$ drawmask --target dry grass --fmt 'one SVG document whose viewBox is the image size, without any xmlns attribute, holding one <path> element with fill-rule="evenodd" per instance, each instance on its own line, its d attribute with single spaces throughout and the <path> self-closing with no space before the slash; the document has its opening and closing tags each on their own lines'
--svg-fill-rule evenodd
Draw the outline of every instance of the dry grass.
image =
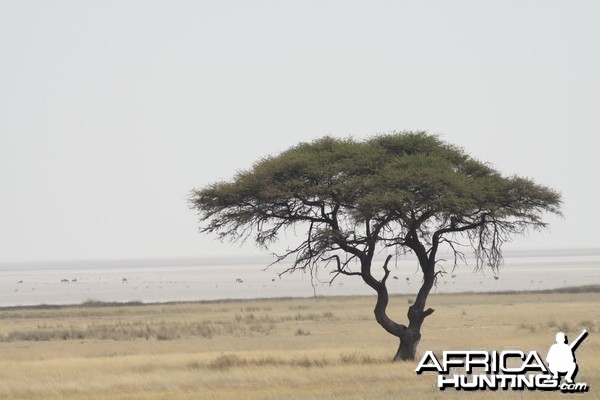
<svg viewBox="0 0 600 400">
<path fill-rule="evenodd" d="M 433 375 L 416 376 L 414 363 L 390 363 L 398 342 L 374 323 L 372 312 L 374 298 L 368 297 L 279 300 L 262 300 L 192 304 L 106 306 L 98 304 L 81 307 L 0 310 L 0 399 L 254 399 L 376 399 L 409 398 L 435 399 L 476 398 L 558 398 L 562 394 L 539 392 L 474 392 L 438 391 Z M 425 323 L 420 351 L 454 349 L 508 349 L 536 350 L 545 354 L 558 328 L 574 338 L 584 327 L 592 332 L 578 350 L 579 380 L 587 382 L 592 389 L 583 398 L 599 398 L 600 378 L 600 340 L 595 333 L 600 331 L 600 293 L 476 295 L 439 295 L 431 297 L 430 305 L 437 310 Z M 397 320 L 403 320 L 409 297 L 394 297 L 390 308 Z"/>
</svg>

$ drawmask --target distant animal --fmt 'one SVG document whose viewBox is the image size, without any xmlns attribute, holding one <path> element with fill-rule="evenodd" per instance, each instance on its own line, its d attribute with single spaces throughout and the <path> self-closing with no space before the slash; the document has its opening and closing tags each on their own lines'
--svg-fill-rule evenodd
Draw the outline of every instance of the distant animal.
<svg viewBox="0 0 600 400">
<path fill-rule="evenodd" d="M 500 278 L 498 276 L 494 276 L 494 279 L 497 280 Z"/>
<path fill-rule="evenodd" d="M 78 279 L 72 279 L 73 284 L 74 283 L 77 283 L 78 281 Z"/>
<path fill-rule="evenodd" d="M 237 278 L 236 281 L 236 283 L 243 283 L 243 280 L 241 278 Z"/>
<path fill-rule="evenodd" d="M 126 278 L 122 278 L 122 282 L 125 283 L 129 282 L 128 281 L 128 279 Z"/>
<path fill-rule="evenodd" d="M 21 284 L 23 283 L 23 280 L 21 280 L 16 283 Z"/>
<path fill-rule="evenodd" d="M 62 278 L 61 283 L 68 283 L 71 282 L 67 279 L 63 279 Z"/>
</svg>

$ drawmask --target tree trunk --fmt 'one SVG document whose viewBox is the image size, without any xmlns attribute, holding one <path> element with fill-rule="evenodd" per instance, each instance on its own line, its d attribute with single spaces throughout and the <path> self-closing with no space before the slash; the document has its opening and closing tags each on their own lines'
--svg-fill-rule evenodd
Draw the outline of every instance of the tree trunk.
<svg viewBox="0 0 600 400">
<path fill-rule="evenodd" d="M 383 267 L 385 273 L 383 278 L 379 281 L 375 280 L 370 272 L 371 264 L 371 258 L 362 261 L 361 270 L 362 279 L 377 292 L 377 302 L 375 306 L 374 312 L 376 320 L 386 331 L 400 339 L 400 344 L 393 361 L 411 361 L 415 359 L 416 355 L 416 350 L 421 338 L 421 327 L 425 318 L 435 311 L 431 308 L 425 309 L 426 299 L 434 283 L 433 263 L 428 263 L 425 250 L 422 247 L 422 252 L 417 252 L 424 274 L 424 281 L 414 303 L 410 306 L 407 314 L 409 322 L 408 326 L 397 323 L 388 317 L 386 310 L 389 302 L 389 296 L 386 285 L 386 282 L 390 272 L 387 265 L 392 256 L 387 257 Z"/>
<path fill-rule="evenodd" d="M 421 335 L 419 331 L 408 328 L 400 338 L 400 342 L 399 347 L 393 361 L 414 361 L 415 359 L 417 347 L 420 341 Z"/>
<path fill-rule="evenodd" d="M 435 311 L 431 308 L 425 309 L 427 299 L 435 280 L 435 274 L 434 272 L 435 262 L 427 257 L 427 253 L 420 243 L 417 247 L 415 244 L 415 253 L 417 254 L 421 268 L 423 272 L 423 282 L 421 287 L 413 304 L 409 307 L 407 315 L 409 322 L 407 329 L 399 336 L 400 340 L 400 344 L 394 360 L 409 361 L 415 360 L 416 354 L 416 350 L 421 338 L 420 330 L 425 319 Z"/>
</svg>

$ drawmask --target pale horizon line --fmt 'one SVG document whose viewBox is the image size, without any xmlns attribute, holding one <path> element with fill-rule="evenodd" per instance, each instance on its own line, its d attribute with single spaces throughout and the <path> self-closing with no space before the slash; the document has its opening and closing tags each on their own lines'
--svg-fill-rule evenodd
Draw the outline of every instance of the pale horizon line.
<svg viewBox="0 0 600 400">
<path fill-rule="evenodd" d="M 263 254 L 210 255 L 184 256 L 176 256 L 168 257 L 164 256 L 150 257 L 106 258 L 66 259 L 38 260 L 0 261 L 0 268 L 12 267 L 53 266 L 59 265 L 72 266 L 80 264 L 91 264 L 90 266 L 114 265 L 116 263 L 122 263 L 126 266 L 166 266 L 165 264 L 172 266 L 192 266 L 233 264 L 238 265 L 246 263 L 251 264 L 265 263 L 270 264 L 275 261 L 275 257 L 270 253 Z M 568 248 L 556 248 L 550 249 L 544 248 L 508 249 L 503 252 L 505 258 L 514 256 L 527 257 L 539 256 L 596 255 L 600 255 L 600 247 L 570 247 Z M 465 248 L 464 253 L 468 260 L 471 252 L 469 248 Z M 384 258 L 386 253 L 375 256 L 377 258 Z M 442 256 L 451 252 L 442 252 Z"/>
</svg>

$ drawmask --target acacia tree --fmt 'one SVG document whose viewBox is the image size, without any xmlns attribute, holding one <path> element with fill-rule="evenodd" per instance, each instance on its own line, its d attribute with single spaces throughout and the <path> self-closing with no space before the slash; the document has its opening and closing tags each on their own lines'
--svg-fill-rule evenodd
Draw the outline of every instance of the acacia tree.
<svg viewBox="0 0 600 400">
<path fill-rule="evenodd" d="M 462 149 L 422 132 L 406 132 L 377 136 L 365 141 L 327 137 L 293 147 L 277 156 L 264 158 L 247 171 L 239 172 L 231 181 L 214 183 L 192 191 L 190 203 L 200 216 L 201 232 L 217 234 L 220 238 L 241 241 L 252 239 L 266 250 L 286 229 L 303 227 L 305 233 L 296 245 L 277 257 L 277 261 L 292 259 L 291 271 L 330 266 L 335 277 L 340 274 L 359 277 L 376 292 L 375 319 L 387 332 L 399 338 L 400 344 L 393 360 L 414 360 L 423 322 L 435 310 L 426 307 L 427 297 L 442 270 L 437 264 L 440 246 L 445 245 L 454 255 L 454 264 L 464 257 L 461 246 L 469 246 L 473 250 L 477 269 L 488 267 L 496 270 L 502 262 L 502 244 L 517 234 L 523 234 L 530 228 L 544 228 L 547 224 L 540 219 L 545 212 L 560 214 L 560 194 L 529 179 L 514 176 L 504 177 L 492 167 L 469 156 Z M 408 324 L 395 323 L 387 314 L 389 296 L 386 284 L 390 273 L 388 265 L 392 255 L 409 252 L 415 255 L 423 275 L 422 285 L 407 314 Z M 379 273 L 373 273 L 375 255 L 382 252 L 389 253 Z"/>
</svg>

